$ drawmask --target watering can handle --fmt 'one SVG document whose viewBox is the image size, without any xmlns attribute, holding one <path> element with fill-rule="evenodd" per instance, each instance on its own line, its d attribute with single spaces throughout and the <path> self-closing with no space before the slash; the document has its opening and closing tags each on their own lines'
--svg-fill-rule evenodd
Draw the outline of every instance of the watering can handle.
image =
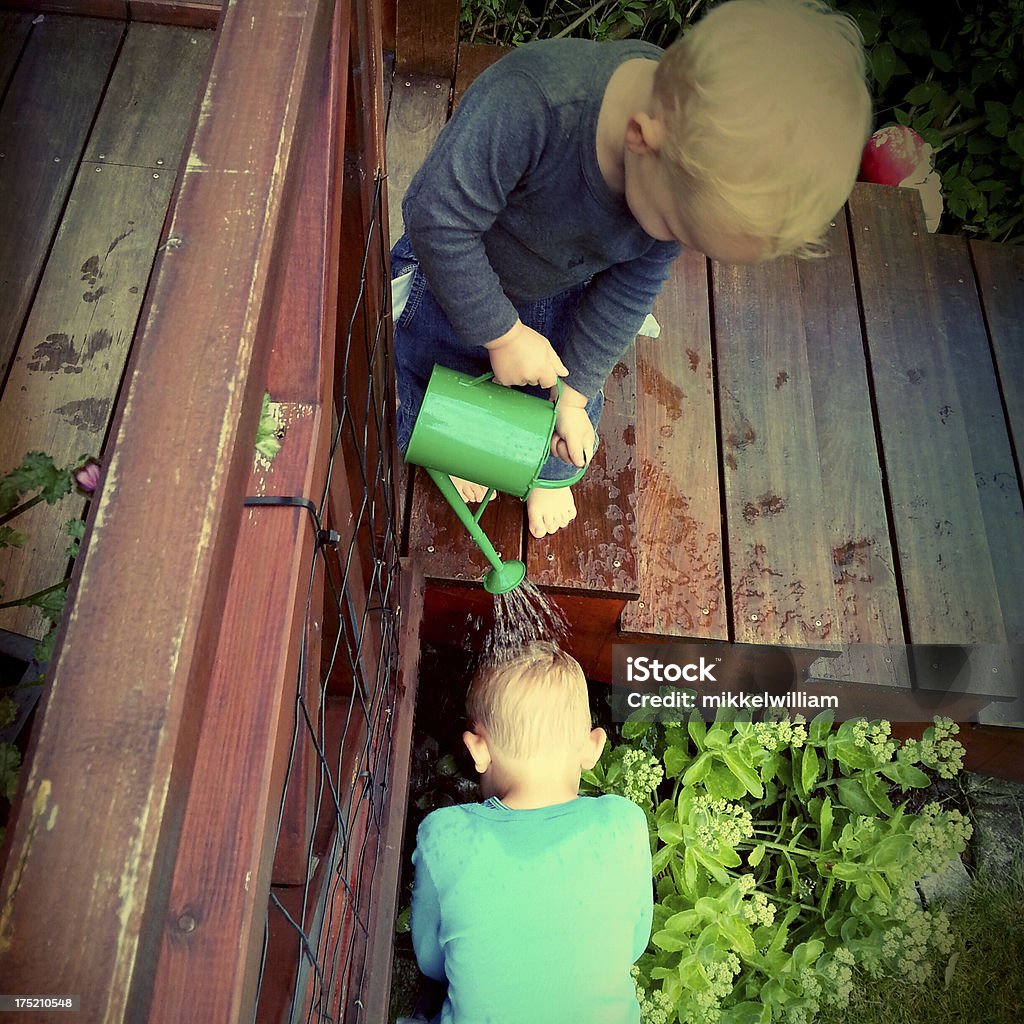
<svg viewBox="0 0 1024 1024">
<path fill-rule="evenodd" d="M 494 379 L 494 373 L 489 371 L 474 378 L 464 382 L 466 387 L 471 387 L 490 380 Z M 555 405 L 562 395 L 563 385 L 560 377 L 556 377 L 557 396 Z"/>
</svg>

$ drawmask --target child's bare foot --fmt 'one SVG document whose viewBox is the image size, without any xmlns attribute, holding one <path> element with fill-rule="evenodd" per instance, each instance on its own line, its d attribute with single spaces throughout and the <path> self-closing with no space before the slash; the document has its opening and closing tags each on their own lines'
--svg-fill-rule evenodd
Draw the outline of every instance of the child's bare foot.
<svg viewBox="0 0 1024 1024">
<path fill-rule="evenodd" d="M 452 476 L 450 478 L 461 496 L 467 503 L 474 502 L 474 503 L 482 501 L 486 495 L 489 489 L 484 486 Z"/>
<path fill-rule="evenodd" d="M 535 487 L 529 491 L 526 499 L 528 523 L 531 534 L 537 539 L 553 533 L 569 524 L 576 517 L 577 511 L 570 487 L 551 489 Z"/>
</svg>

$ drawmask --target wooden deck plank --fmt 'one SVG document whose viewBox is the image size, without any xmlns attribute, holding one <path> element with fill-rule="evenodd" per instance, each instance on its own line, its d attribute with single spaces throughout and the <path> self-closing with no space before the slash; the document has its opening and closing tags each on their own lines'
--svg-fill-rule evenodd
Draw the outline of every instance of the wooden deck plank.
<svg viewBox="0 0 1024 1024">
<path fill-rule="evenodd" d="M 452 100 L 452 110 L 456 107 L 470 84 L 484 70 L 511 50 L 510 48 L 495 45 L 460 43 L 458 50 L 457 63 Z"/>
<path fill-rule="evenodd" d="M 831 254 L 826 258 L 801 261 L 798 266 L 808 344 L 807 351 L 823 488 L 822 514 L 830 551 L 838 615 L 836 637 L 845 647 L 843 654 L 828 661 L 822 676 L 888 686 L 908 686 L 909 681 L 889 647 L 904 643 L 901 609 L 872 413 L 872 406 L 851 256 L 847 217 L 844 209 L 826 237 Z"/>
<path fill-rule="evenodd" d="M 415 557 L 426 578 L 475 582 L 481 580 L 490 567 L 482 552 L 473 541 L 437 488 L 422 469 L 417 469 L 414 476 L 410 513 L 408 554 Z M 480 525 L 503 561 L 523 558 L 524 504 L 518 499 L 506 494 L 498 494 L 489 504 L 480 520 Z"/>
<path fill-rule="evenodd" d="M 0 438 L 0 473 L 18 464 L 26 451 L 45 450 L 60 464 L 70 464 L 84 454 L 100 456 L 126 364 L 190 122 L 183 119 L 193 108 L 201 85 L 208 39 L 196 43 L 192 31 L 136 24 L 130 31 L 95 126 L 103 149 L 91 144 L 79 171 L 62 224 L 25 327 L 0 406 L 0 419 L 10 425 Z M 28 594 L 62 579 L 67 567 L 64 521 L 81 513 L 85 500 L 72 497 L 56 506 L 40 505 L 24 515 L 23 528 L 30 538 L 26 547 L 0 552 L 0 571 L 12 594 Z M 3 627 L 38 637 L 47 626 L 36 610 L 9 609 L 0 618 Z M 124 119 L 133 122 L 133 134 L 125 135 L 119 126 Z M 110 141 L 110 161 L 98 162 Z M 172 130 L 171 113 L 176 111 L 181 122 Z M 140 112 L 127 118 L 123 111 L 133 109 Z M 152 123 L 144 114 L 153 109 Z"/>
<path fill-rule="evenodd" d="M 637 537 L 635 439 L 637 377 L 635 352 L 631 348 L 605 383 L 605 403 L 599 427 L 601 443 L 583 478 L 572 488 L 578 516 L 566 527 L 540 540 L 530 537 L 526 544 L 527 576 L 533 583 L 556 589 L 590 591 L 611 597 L 635 597 L 639 595 L 636 558 Z"/>
<path fill-rule="evenodd" d="M 1004 630 L 1009 643 L 1024 643 L 1024 509 L 1000 390 L 966 240 L 962 236 L 936 235 L 929 238 L 934 249 L 936 286 L 943 322 L 947 326 L 950 366 L 964 413 L 964 426 L 971 454 L 971 463 L 996 585 L 996 597 L 1001 610 Z M 1021 324 L 1017 336 L 1023 337 Z"/>
<path fill-rule="evenodd" d="M 838 616 L 831 570 L 831 550 L 820 515 L 824 502 L 798 262 L 790 257 L 754 266 L 713 265 L 714 320 L 718 369 L 734 641 L 811 647 L 835 640 Z"/>
<path fill-rule="evenodd" d="M 0 9 L 0 97 L 4 94 L 20 58 L 24 46 L 32 30 L 32 16 L 27 13 Z"/>
<path fill-rule="evenodd" d="M 1006 638 L 991 548 L 976 480 L 968 421 L 984 411 L 971 407 L 957 377 L 961 371 L 955 351 L 962 328 L 950 315 L 941 292 L 946 282 L 933 241 L 925 232 L 917 193 L 880 186 L 859 188 L 850 200 L 852 234 L 896 541 L 909 641 L 919 644 L 967 643 L 1003 643 Z M 973 365 L 969 374 L 984 372 L 984 366 Z"/>
<path fill-rule="evenodd" d="M 194 123 L 193 113 L 200 99 L 200 85 L 205 79 L 213 33 L 155 24 L 131 23 L 102 108 L 85 150 L 84 160 L 93 163 L 120 164 L 149 168 L 156 173 L 173 175 L 180 161 L 183 148 Z"/>
<path fill-rule="evenodd" d="M 0 380 L 5 373 L 15 352 L 17 341 L 67 197 L 121 37 L 122 27 L 112 22 L 62 17 L 48 17 L 33 27 L 0 112 L 0 221 L 5 226 L 0 236 Z"/>
<path fill-rule="evenodd" d="M 387 138 L 387 154 L 390 245 L 394 244 L 404 231 L 401 203 L 414 174 L 419 168 L 448 117 L 450 85 L 446 79 L 396 73 L 388 113 Z"/>
<path fill-rule="evenodd" d="M 640 601 L 627 604 L 622 617 L 622 628 L 627 632 L 724 640 L 728 638 L 728 604 L 725 594 L 715 401 L 710 333 L 707 262 L 702 255 L 687 251 L 674 265 L 670 279 L 656 301 L 653 312 L 662 329 L 658 340 L 640 337 L 636 341 L 638 383 L 636 432 L 638 488 L 637 503 Z"/>
<path fill-rule="evenodd" d="M 970 245 L 984 315 L 999 376 L 999 382 L 1008 418 L 1011 435 L 1019 461 L 1024 453 L 1024 247 L 972 241 Z"/>
</svg>

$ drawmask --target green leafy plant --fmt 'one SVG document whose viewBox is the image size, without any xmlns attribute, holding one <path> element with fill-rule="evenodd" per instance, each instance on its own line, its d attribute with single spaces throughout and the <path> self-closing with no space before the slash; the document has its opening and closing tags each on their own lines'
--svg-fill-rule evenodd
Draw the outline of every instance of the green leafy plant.
<svg viewBox="0 0 1024 1024">
<path fill-rule="evenodd" d="M 94 460 L 82 456 L 73 467 L 58 467 L 50 456 L 40 452 L 29 452 L 20 464 L 0 479 L 0 548 L 24 546 L 27 536 L 10 524 L 30 509 L 43 502 L 55 506 L 76 486 L 90 493 L 96 486 L 98 467 Z M 48 625 L 42 640 L 35 647 L 34 656 L 38 665 L 45 666 L 52 654 L 57 625 L 62 618 L 70 576 L 31 594 L 0 600 L 0 609 L 22 606 L 38 609 Z M 0 795 L 9 801 L 13 799 L 21 763 L 21 753 L 16 744 L 5 741 L 0 743 Z M 69 561 L 77 556 L 84 531 L 84 520 L 73 516 L 64 526 L 70 541 L 65 553 Z M 0 728 L 6 728 L 16 719 L 17 711 L 12 688 L 0 693 Z M 38 687 L 43 683 L 41 675 L 35 680 L 17 685 Z M 0 579 L 0 598 L 4 598 L 4 582 Z"/>
<path fill-rule="evenodd" d="M 810 1022 L 823 1007 L 847 1004 L 856 972 L 875 978 L 893 975 L 923 983 L 933 955 L 948 953 L 952 939 L 944 910 L 920 905 L 914 883 L 963 853 L 972 828 L 961 812 L 929 802 L 912 814 L 904 797 L 960 770 L 963 753 L 954 723 L 940 718 L 916 741 L 893 741 L 888 723 L 852 720 L 835 727 L 829 711 L 811 720 L 717 721 L 709 727 L 696 715 L 685 724 L 662 725 L 637 718 L 623 725 L 623 744 L 610 748 L 584 780 L 588 792 L 617 792 L 637 801 L 649 815 L 657 896 L 651 945 L 634 970 L 645 1024 L 768 1024 L 772 1021 Z"/>
<path fill-rule="evenodd" d="M 878 127 L 894 123 L 912 127 L 936 150 L 935 161 L 941 176 L 947 214 L 945 229 L 1001 242 L 1020 242 L 1024 236 L 1024 81 L 1024 0 L 989 0 L 981 4 L 962 6 L 950 0 L 939 0 L 927 4 L 899 3 L 894 0 L 838 0 L 836 6 L 856 19 L 865 38 L 873 77 Z"/>
</svg>

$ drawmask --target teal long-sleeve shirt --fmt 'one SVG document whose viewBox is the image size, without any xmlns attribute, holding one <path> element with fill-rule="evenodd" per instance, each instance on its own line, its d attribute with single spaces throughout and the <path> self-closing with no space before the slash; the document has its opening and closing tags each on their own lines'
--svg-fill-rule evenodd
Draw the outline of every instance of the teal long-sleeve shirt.
<svg viewBox="0 0 1024 1024">
<path fill-rule="evenodd" d="M 412 907 L 412 938 L 419 966 L 425 975 L 450 984 L 440 1024 L 638 1024 L 641 1017 L 629 968 L 646 948 L 652 924 L 653 892 L 647 818 L 636 804 L 612 795 L 527 810 L 510 809 L 496 799 L 435 810 L 420 824 L 414 856 L 415 880 Z"/>
</svg>

